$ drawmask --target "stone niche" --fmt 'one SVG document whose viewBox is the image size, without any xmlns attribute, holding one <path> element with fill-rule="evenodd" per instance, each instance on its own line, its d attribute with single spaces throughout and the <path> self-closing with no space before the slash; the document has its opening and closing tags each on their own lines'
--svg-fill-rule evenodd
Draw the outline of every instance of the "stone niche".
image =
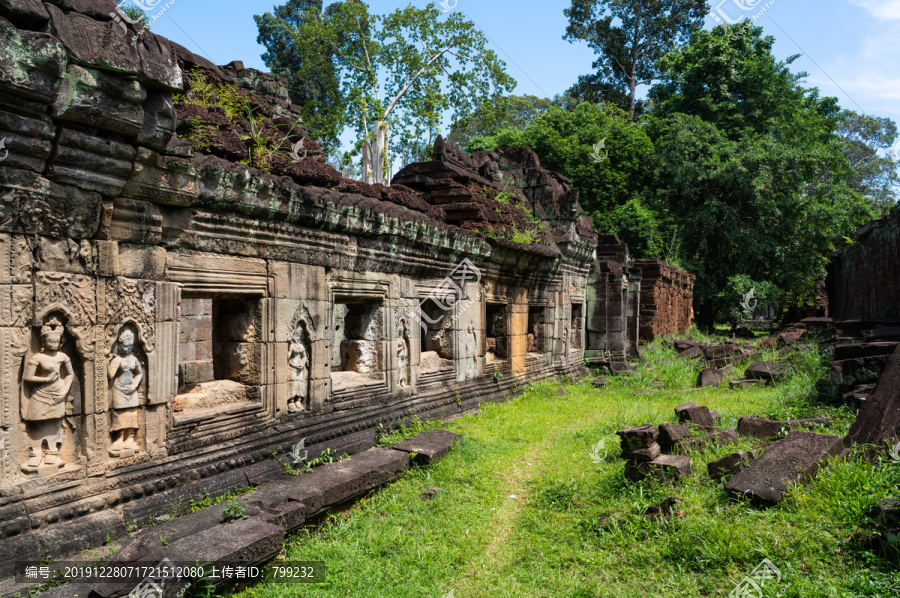
<svg viewBox="0 0 900 598">
<path fill-rule="evenodd" d="M 571 304 L 571 319 L 570 342 L 570 351 L 581 351 L 583 348 L 583 334 L 584 328 L 583 309 L 583 305 L 579 303 L 575 304 Z"/>
<path fill-rule="evenodd" d="M 176 411 L 210 408 L 256 399 L 261 379 L 260 365 L 262 344 L 260 340 L 259 299 L 189 296 L 184 298 L 179 325 L 179 388 L 174 407 Z"/>
<path fill-rule="evenodd" d="M 333 307 L 333 328 L 334 332 L 333 347 L 336 349 L 332 356 L 332 377 L 335 389 L 356 385 L 370 383 L 374 380 L 383 381 L 387 356 L 384 349 L 385 331 L 385 312 L 383 301 L 374 299 L 360 300 L 349 298 L 342 298 Z"/>
<path fill-rule="evenodd" d="M 422 301 L 420 305 L 421 313 L 421 320 L 424 327 L 420 341 L 421 357 L 420 369 L 429 370 L 451 367 L 455 358 L 454 341 L 454 335 L 452 327 L 448 325 L 448 312 L 444 310 L 432 299 L 427 299 Z"/>
<path fill-rule="evenodd" d="M 526 352 L 533 355 L 540 355 L 549 351 L 548 343 L 547 324 L 547 309 L 543 306 L 529 306 L 528 313 Z"/>
<path fill-rule="evenodd" d="M 486 328 L 486 362 L 500 361 L 508 359 L 510 355 L 509 320 L 506 304 L 488 303 L 485 309 L 486 318 L 485 322 Z"/>
</svg>

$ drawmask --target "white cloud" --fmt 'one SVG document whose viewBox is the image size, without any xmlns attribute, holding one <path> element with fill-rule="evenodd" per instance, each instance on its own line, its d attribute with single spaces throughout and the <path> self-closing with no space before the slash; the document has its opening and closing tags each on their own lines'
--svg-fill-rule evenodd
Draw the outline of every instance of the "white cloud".
<svg viewBox="0 0 900 598">
<path fill-rule="evenodd" d="M 890 20 L 900 20 L 900 0 L 850 0 L 855 4 L 861 6 L 870 12 L 874 16 L 879 19 Z"/>
</svg>

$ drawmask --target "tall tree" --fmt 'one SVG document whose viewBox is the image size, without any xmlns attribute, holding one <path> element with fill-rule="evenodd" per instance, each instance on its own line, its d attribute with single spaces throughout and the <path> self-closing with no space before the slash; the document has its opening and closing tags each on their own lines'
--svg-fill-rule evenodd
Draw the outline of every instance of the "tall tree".
<svg viewBox="0 0 900 598">
<path fill-rule="evenodd" d="M 299 31 L 309 19 L 317 21 L 323 18 L 323 0 L 289 0 L 283 5 L 275 7 L 274 12 L 254 16 L 258 29 L 257 42 L 265 46 L 266 51 L 262 56 L 263 61 L 274 74 L 287 82 L 292 102 L 302 107 L 302 113 L 305 123 L 314 129 L 327 152 L 333 152 L 338 146 L 345 106 L 340 91 L 340 82 L 334 50 L 328 46 L 319 44 L 300 35 Z M 333 12 L 337 6 L 331 5 L 325 12 Z"/>
<path fill-rule="evenodd" d="M 637 106 L 636 94 L 638 85 L 648 85 L 658 79 L 660 73 L 655 63 L 667 52 L 685 43 L 693 32 L 699 30 L 708 11 L 706 0 L 572 0 L 571 6 L 563 11 L 569 22 L 564 38 L 570 42 L 585 41 L 599 57 L 593 64 L 595 73 L 581 77 L 570 93 L 586 101 L 607 100 L 626 105 L 633 119 Z"/>
<path fill-rule="evenodd" d="M 900 185 L 899 165 L 889 156 L 883 157 L 878 154 L 879 150 L 887 152 L 898 137 L 896 124 L 890 119 L 864 115 L 846 109 L 841 114 L 838 132 L 844 139 L 843 151 L 853 169 L 847 178 L 848 185 L 865 197 L 868 204 L 877 214 L 885 214 L 897 201 Z"/>
<path fill-rule="evenodd" d="M 749 280 L 773 286 L 797 298 L 810 294 L 821 278 L 836 236 L 849 234 L 872 215 L 861 196 L 848 186 L 846 179 L 852 171 L 843 150 L 843 140 L 836 132 L 841 116 L 835 98 L 822 98 L 799 84 L 804 74 L 792 74 L 785 63 L 776 60 L 770 50 L 775 39 L 762 36 L 762 29 L 747 21 L 737 26 L 697 32 L 688 45 L 662 58 L 663 80 L 649 92 L 654 109 L 647 126 L 657 152 L 650 172 L 651 206 L 681 232 L 682 260 L 698 275 L 694 296 L 699 322 L 709 325 L 727 315 L 739 299 L 732 290 Z"/>
<path fill-rule="evenodd" d="M 505 71 L 505 66 L 487 46 L 487 38 L 458 11 L 445 16 L 431 3 L 421 9 L 410 5 L 386 15 L 371 15 L 367 5 L 359 0 L 346 0 L 328 6 L 324 12 L 313 6 L 302 12 L 293 34 L 306 43 L 328 50 L 337 69 L 343 104 L 342 125 L 354 127 L 358 135 L 357 152 L 361 153 L 365 181 L 372 183 L 385 183 L 392 158 L 391 151 L 408 149 L 411 141 L 435 129 L 444 113 L 451 112 L 457 120 L 468 116 L 477 105 L 512 89 L 515 82 Z M 391 144 L 391 129 L 399 131 L 399 140 Z"/>
</svg>

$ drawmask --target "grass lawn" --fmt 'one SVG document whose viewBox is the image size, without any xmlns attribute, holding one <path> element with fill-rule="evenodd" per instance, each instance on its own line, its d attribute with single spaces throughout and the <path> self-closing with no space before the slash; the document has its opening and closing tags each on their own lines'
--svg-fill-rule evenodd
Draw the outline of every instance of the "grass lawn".
<svg viewBox="0 0 900 598">
<path fill-rule="evenodd" d="M 878 497 L 900 498 L 900 463 L 871 464 L 855 457 L 827 466 L 810 485 L 795 487 L 778 507 L 762 509 L 729 497 L 706 473 L 707 462 L 736 450 L 730 445 L 692 453 L 694 475 L 681 483 L 626 483 L 615 430 L 647 422 L 675 422 L 673 407 L 689 400 L 721 412 L 721 427 L 734 427 L 739 415 L 754 414 L 784 417 L 827 414 L 835 423 L 825 431 L 844 435 L 854 416 L 849 410 L 827 407 L 801 398 L 824 371 L 819 354 L 809 351 L 793 354 L 794 377 L 776 386 L 739 390 L 727 388 L 691 391 L 699 365 L 673 359 L 674 352 L 657 343 L 644 352 L 647 362 L 631 376 L 616 377 L 604 390 L 591 387 L 588 378 L 573 386 L 551 381 L 528 385 L 522 395 L 503 403 L 485 403 L 479 413 L 466 416 L 443 426 L 465 437 L 435 468 L 412 468 L 397 481 L 286 540 L 282 558 L 289 561 L 325 561 L 328 584 L 259 584 L 234 595 L 240 598 L 310 596 L 474 598 L 479 597 L 672 597 L 727 596 L 766 557 L 781 570 L 782 580 L 767 582 L 761 595 L 806 598 L 822 596 L 900 596 L 900 575 L 896 569 L 848 540 L 866 519 L 864 512 Z M 684 515 L 655 522 L 640 514 L 644 508 L 672 496 L 681 497 Z M 419 500 L 428 485 L 442 490 L 431 500 Z M 744 368 L 738 366 L 726 379 L 736 379 Z M 755 446 L 752 441 L 742 439 L 739 449 Z"/>
</svg>

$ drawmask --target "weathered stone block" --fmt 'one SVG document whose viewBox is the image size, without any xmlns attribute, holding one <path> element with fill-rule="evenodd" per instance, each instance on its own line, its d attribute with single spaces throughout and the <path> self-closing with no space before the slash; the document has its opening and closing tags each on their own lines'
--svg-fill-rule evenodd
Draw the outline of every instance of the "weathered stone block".
<svg viewBox="0 0 900 598">
<path fill-rule="evenodd" d="M 178 364 L 179 372 L 179 386 L 211 381 L 215 379 L 213 362 L 211 359 L 200 361 L 184 361 Z"/>
<path fill-rule="evenodd" d="M 710 410 L 704 406 L 698 406 L 692 402 L 675 407 L 675 412 L 680 422 L 690 422 L 702 428 L 710 428 L 714 426 L 714 422 Z"/>
<path fill-rule="evenodd" d="M 77 65 L 68 65 L 57 99 L 52 108 L 52 115 L 59 119 L 77 122 L 101 129 L 116 132 L 131 137 L 137 135 L 143 127 L 143 106 L 146 96 L 146 90 L 136 81 L 114 76 L 101 71 L 82 67 Z"/>
<path fill-rule="evenodd" d="M 439 461 L 449 452 L 452 445 L 463 436 L 444 430 L 433 430 L 428 432 L 422 433 L 390 447 L 393 449 L 407 453 L 416 453 L 411 459 L 418 465 L 433 465 Z"/>
<path fill-rule="evenodd" d="M 67 64 L 66 50 L 62 43 L 56 38 L 48 34 L 17 30 L 9 21 L 0 18 L 0 46 L 8 49 L 0 55 L 0 71 L 6 74 L 0 78 L 0 92 L 20 96 L 46 104 L 52 103 L 56 99 L 62 76 Z"/>
<path fill-rule="evenodd" d="M 764 504 L 774 504 L 780 501 L 791 483 L 805 482 L 813 476 L 821 465 L 830 457 L 837 456 L 843 449 L 843 441 L 839 436 L 822 435 L 810 432 L 794 431 L 787 436 L 768 447 L 759 458 L 753 460 L 749 467 L 737 473 L 726 485 L 726 490 Z"/>
<path fill-rule="evenodd" d="M 678 441 L 691 436 L 691 428 L 686 424 L 661 424 L 659 427 L 659 443 L 664 451 L 670 450 Z"/>
<path fill-rule="evenodd" d="M 656 441 L 659 435 L 659 429 L 651 424 L 647 423 L 640 426 L 615 432 L 621 439 L 621 444 L 623 448 L 631 449 L 648 447 Z"/>
<path fill-rule="evenodd" d="M 789 364 L 774 362 L 754 362 L 746 369 L 744 377 L 750 379 L 777 380 L 786 376 L 790 368 Z"/>
<path fill-rule="evenodd" d="M 198 562 L 221 566 L 227 564 L 239 563 L 247 565 L 256 565 L 264 563 L 275 557 L 282 550 L 285 532 L 281 526 L 256 519 L 249 518 L 236 520 L 207 529 L 173 542 L 166 549 L 167 556 L 174 562 Z"/>
<path fill-rule="evenodd" d="M 711 478 L 718 481 L 723 477 L 728 477 L 732 476 L 743 469 L 746 462 L 759 456 L 761 451 L 757 449 L 749 451 L 739 451 L 708 463 L 707 468 Z"/>
</svg>

